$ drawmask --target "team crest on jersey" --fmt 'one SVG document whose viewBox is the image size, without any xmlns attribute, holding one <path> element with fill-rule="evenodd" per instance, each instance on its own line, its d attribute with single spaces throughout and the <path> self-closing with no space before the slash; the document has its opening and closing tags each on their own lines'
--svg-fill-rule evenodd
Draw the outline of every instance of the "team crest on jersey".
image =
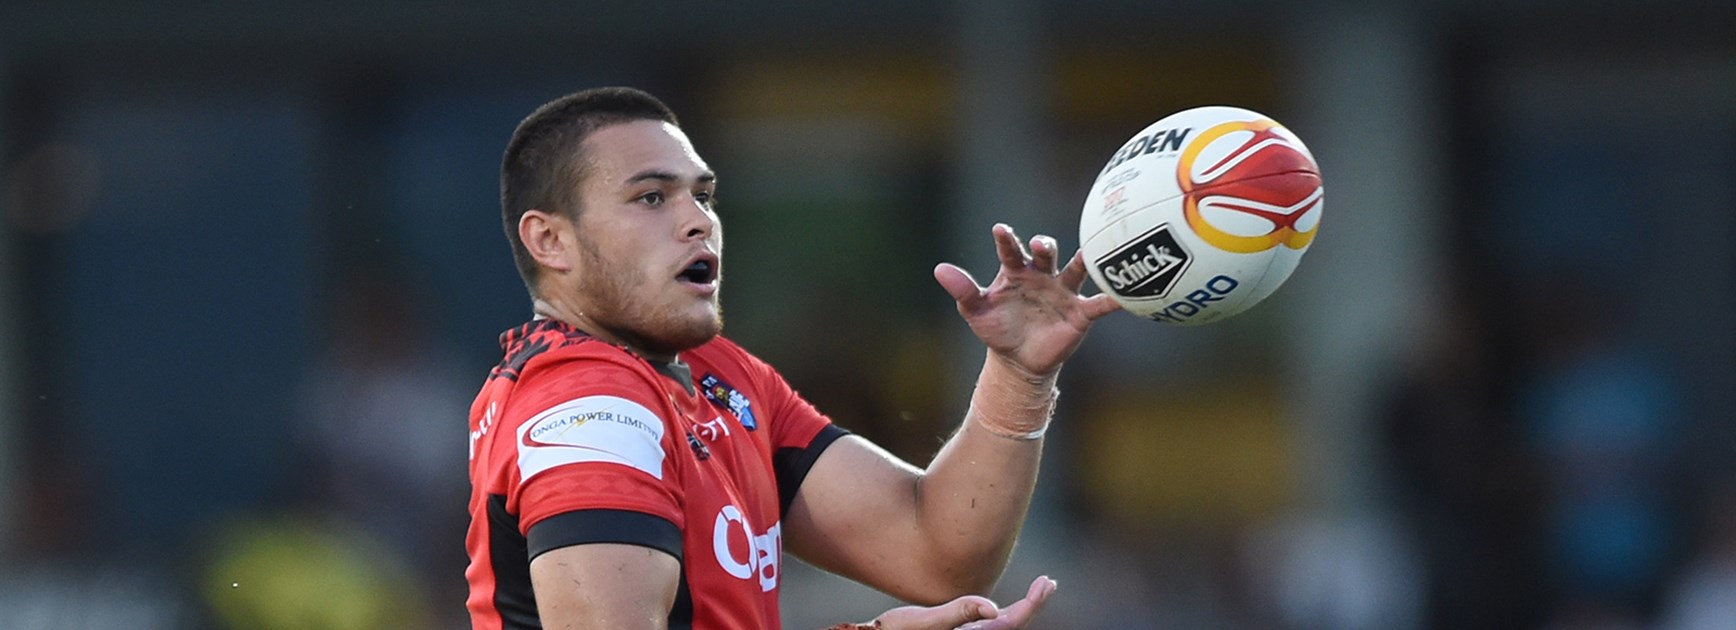
<svg viewBox="0 0 1736 630">
<path fill-rule="evenodd" d="M 736 415 L 743 427 L 750 431 L 757 430 L 757 423 L 749 400 L 737 390 L 726 383 L 713 374 L 708 373 L 702 379 L 700 385 L 705 398 L 714 404 Z"/>
</svg>

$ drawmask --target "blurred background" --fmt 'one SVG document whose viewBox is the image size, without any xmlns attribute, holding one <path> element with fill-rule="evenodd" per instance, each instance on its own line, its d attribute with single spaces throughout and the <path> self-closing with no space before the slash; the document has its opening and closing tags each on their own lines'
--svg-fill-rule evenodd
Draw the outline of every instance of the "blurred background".
<svg viewBox="0 0 1736 630">
<path fill-rule="evenodd" d="M 289 7 L 269 2 L 6 1 L 0 4 L 0 628 L 463 628 L 466 406 L 499 353 L 495 337 L 530 314 L 499 225 L 497 162 L 514 125 L 540 103 L 587 86 L 634 84 L 667 99 L 721 179 L 721 212 L 728 230 L 727 334 L 772 363 L 837 422 L 923 464 L 961 415 L 982 352 L 928 272 L 943 259 L 992 275 L 989 225 L 1001 220 L 1076 248 L 1079 206 L 1102 163 L 1130 136 L 1167 113 L 1207 103 L 1246 106 L 1279 119 L 1308 142 L 1326 174 L 1325 228 L 1290 283 L 1256 310 L 1215 326 L 1175 329 L 1119 314 L 1101 322 L 1066 371 L 1040 492 L 1002 596 L 1011 600 L 1040 572 L 1063 585 L 1039 628 L 1736 628 L 1736 55 L 1736 4 L 1441 0 L 1416 3 L 1102 0 L 518 3 L 382 0 Z M 787 628 L 869 619 L 892 601 L 791 561 L 784 580 Z"/>
</svg>

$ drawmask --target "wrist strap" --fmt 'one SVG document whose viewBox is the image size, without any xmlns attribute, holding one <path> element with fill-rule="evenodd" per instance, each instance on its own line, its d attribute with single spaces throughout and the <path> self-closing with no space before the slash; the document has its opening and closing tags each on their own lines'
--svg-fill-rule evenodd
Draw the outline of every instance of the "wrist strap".
<svg viewBox="0 0 1736 630">
<path fill-rule="evenodd" d="M 1046 420 L 1041 428 L 1027 433 L 1019 433 L 1007 431 L 991 426 L 987 423 L 978 419 L 977 424 L 988 432 L 999 437 L 1013 440 L 1024 441 L 1034 441 L 1043 438 L 1050 426 L 1050 422 Z"/>
</svg>

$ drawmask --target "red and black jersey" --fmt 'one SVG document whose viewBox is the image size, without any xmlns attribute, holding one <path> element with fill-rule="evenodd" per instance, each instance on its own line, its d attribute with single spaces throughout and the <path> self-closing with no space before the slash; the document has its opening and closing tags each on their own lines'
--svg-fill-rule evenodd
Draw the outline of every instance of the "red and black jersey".
<svg viewBox="0 0 1736 630">
<path fill-rule="evenodd" d="M 776 371 L 731 342 L 718 337 L 669 363 L 649 361 L 555 320 L 542 319 L 502 333 L 503 360 L 490 374 L 470 411 L 471 521 L 467 537 L 469 597 L 467 603 L 474 629 L 541 628 L 529 575 L 530 560 L 543 552 L 580 543 L 628 543 L 665 551 L 681 561 L 681 580 L 669 628 L 756 629 L 779 627 L 778 596 L 782 550 L 781 521 L 806 473 L 823 450 L 845 433 L 794 392 Z"/>
</svg>

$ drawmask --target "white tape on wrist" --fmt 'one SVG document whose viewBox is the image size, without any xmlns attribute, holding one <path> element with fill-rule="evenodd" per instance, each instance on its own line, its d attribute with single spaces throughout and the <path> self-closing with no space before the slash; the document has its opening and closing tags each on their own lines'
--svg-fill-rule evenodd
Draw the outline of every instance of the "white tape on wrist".
<svg viewBox="0 0 1736 630">
<path fill-rule="evenodd" d="M 992 426 L 978 419 L 977 424 L 993 435 L 1008 439 L 1023 441 L 1034 441 L 1043 438 L 1050 426 L 1050 422 L 1046 421 L 1040 429 L 1026 433 L 1017 433 L 1003 430 Z"/>
</svg>

